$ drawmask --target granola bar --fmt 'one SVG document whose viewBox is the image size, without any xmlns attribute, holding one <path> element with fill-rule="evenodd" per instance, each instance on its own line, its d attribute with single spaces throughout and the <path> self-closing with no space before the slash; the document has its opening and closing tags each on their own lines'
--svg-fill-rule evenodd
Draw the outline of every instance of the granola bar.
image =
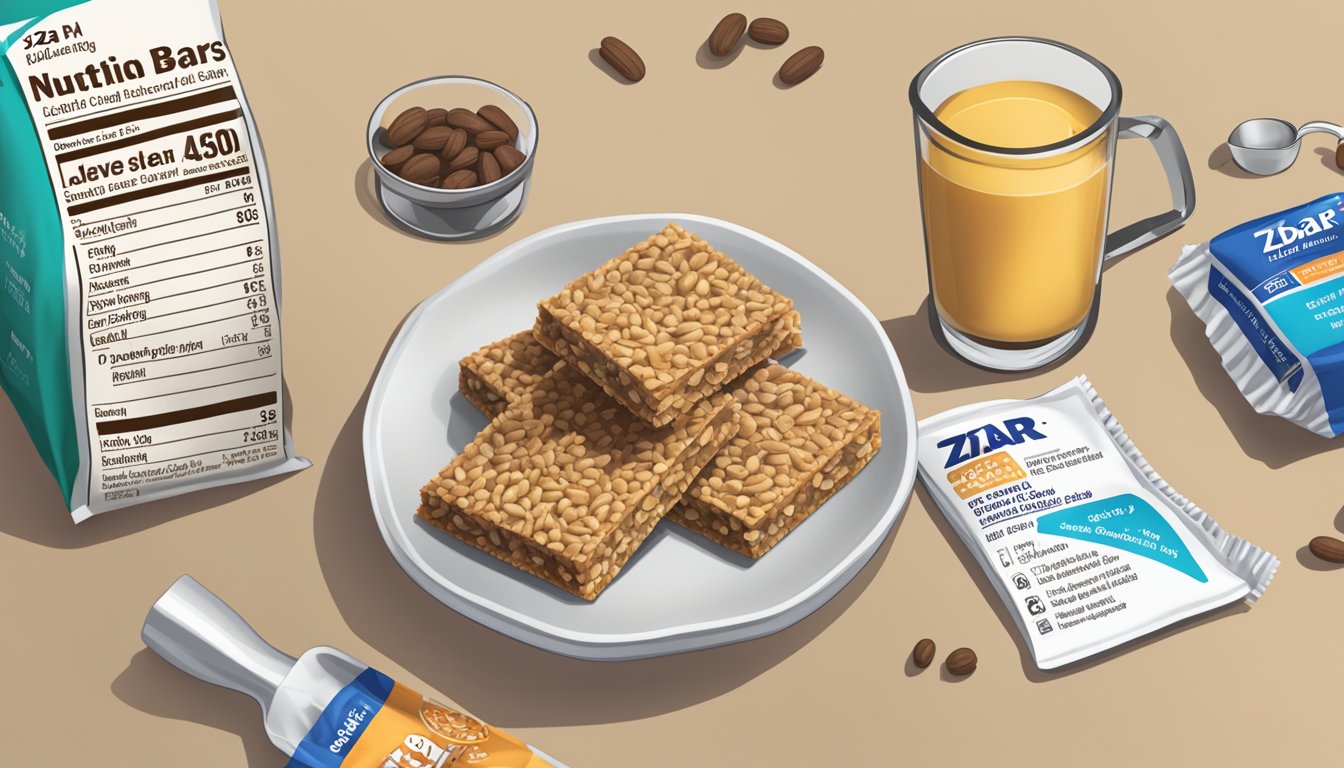
<svg viewBox="0 0 1344 768">
<path fill-rule="evenodd" d="M 422 488 L 418 516 L 459 539 L 582 598 L 594 600 L 700 472 L 736 432 L 738 407 L 733 397 L 725 392 L 702 400 L 682 422 L 658 429 L 636 418 L 571 367 L 560 364 L 488 425 L 451 463 Z"/>
<path fill-rule="evenodd" d="M 763 555 L 858 473 L 881 447 L 880 413 L 805 376 L 774 363 L 761 367 L 733 385 L 733 393 L 741 408 L 739 432 L 697 478 L 668 519 L 754 559 Z"/>
<path fill-rule="evenodd" d="M 468 401 L 488 417 L 495 417 L 532 387 L 557 364 L 558 359 L 532 336 L 531 329 L 485 346 L 462 359 L 460 363 L 459 388 Z"/>
<path fill-rule="evenodd" d="M 657 427 L 673 422 L 752 366 L 801 345 L 800 319 L 790 299 L 767 287 L 730 258 L 675 223 L 566 286 L 559 294 L 540 303 L 534 332 L 538 340 L 561 359 L 575 366 L 633 413 Z"/>
</svg>

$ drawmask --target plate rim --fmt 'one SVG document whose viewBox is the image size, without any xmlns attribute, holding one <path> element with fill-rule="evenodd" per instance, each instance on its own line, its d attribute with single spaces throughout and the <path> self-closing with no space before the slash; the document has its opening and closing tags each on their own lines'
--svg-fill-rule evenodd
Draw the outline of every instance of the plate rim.
<svg viewBox="0 0 1344 768">
<path fill-rule="evenodd" d="M 582 219 L 552 226 L 507 245 L 420 302 L 406 317 L 381 362 L 365 406 L 362 440 L 371 511 L 385 544 L 403 571 L 436 600 L 480 623 L 498 630 L 491 620 L 496 618 L 537 637 L 524 641 L 557 652 L 589 658 L 606 658 L 575 654 L 573 649 L 604 649 L 651 644 L 662 645 L 679 638 L 707 637 L 717 633 L 737 633 L 753 625 L 768 625 L 820 596 L 824 600 L 769 634 L 806 617 L 840 590 L 830 588 L 846 575 L 840 589 L 856 575 L 879 548 L 910 501 L 915 480 L 915 452 L 918 428 L 909 385 L 900 361 L 889 341 L 882 345 L 889 365 L 894 369 L 907 427 L 900 483 L 887 510 L 859 544 L 844 554 L 840 561 L 808 587 L 770 607 L 725 618 L 644 631 L 595 633 L 556 626 L 466 589 L 436 572 L 414 552 L 406 550 L 391 532 L 378 509 L 379 484 L 387 490 L 386 464 L 375 440 L 381 415 L 373 406 L 384 399 L 394 361 L 399 360 L 423 314 L 451 290 L 470 287 L 541 242 L 576 231 L 641 221 L 648 221 L 704 224 L 728 230 L 757 242 L 804 268 L 812 277 L 829 286 L 856 309 L 880 338 L 887 337 L 879 322 L 863 302 L 818 266 L 783 244 L 752 229 L 715 217 L 685 213 L 638 213 Z M 436 590 L 444 590 L 455 598 L 450 604 Z M 560 650 L 546 641 L 559 641 L 566 650 Z M 716 645 L 700 643 L 684 650 L 689 650 Z M 760 635 L 726 639 L 733 643 Z"/>
</svg>

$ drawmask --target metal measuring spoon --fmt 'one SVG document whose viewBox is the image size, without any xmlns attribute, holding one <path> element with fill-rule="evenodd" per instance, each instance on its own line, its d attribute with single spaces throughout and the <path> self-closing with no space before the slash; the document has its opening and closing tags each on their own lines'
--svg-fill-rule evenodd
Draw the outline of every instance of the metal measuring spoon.
<svg viewBox="0 0 1344 768">
<path fill-rule="evenodd" d="M 1344 168 L 1340 162 L 1344 149 L 1344 126 L 1322 121 L 1312 121 L 1297 129 L 1292 123 L 1276 118 L 1257 118 L 1242 122 L 1229 135 L 1227 143 L 1233 159 L 1240 168 L 1253 174 L 1264 176 L 1280 173 L 1290 167 L 1297 158 L 1302 137 L 1310 133 L 1323 132 L 1333 134 L 1342 145 L 1336 150 L 1336 164 Z"/>
</svg>

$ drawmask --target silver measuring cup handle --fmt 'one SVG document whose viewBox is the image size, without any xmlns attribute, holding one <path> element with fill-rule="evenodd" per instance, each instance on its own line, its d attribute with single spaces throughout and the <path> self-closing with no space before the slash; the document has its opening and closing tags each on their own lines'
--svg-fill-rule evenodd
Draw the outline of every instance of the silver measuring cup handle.
<svg viewBox="0 0 1344 768">
<path fill-rule="evenodd" d="M 257 700 L 266 713 L 280 683 L 293 667 L 296 660 L 270 646 L 227 604 L 187 574 L 177 580 L 151 607 L 143 625 L 141 636 L 146 645 L 176 667 L 202 680 L 247 694 Z"/>
<path fill-rule="evenodd" d="M 1338 141 L 1344 141 L 1344 127 L 1336 124 L 1324 121 L 1312 121 L 1303 125 L 1297 130 L 1296 135 L 1297 141 L 1307 134 L 1323 132 L 1332 134 Z"/>
</svg>

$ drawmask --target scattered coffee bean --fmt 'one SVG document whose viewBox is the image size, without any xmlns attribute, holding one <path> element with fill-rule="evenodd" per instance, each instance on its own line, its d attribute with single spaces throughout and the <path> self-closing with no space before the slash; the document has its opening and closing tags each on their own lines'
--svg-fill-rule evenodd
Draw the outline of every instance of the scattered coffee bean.
<svg viewBox="0 0 1344 768">
<path fill-rule="evenodd" d="M 609 36 L 602 39 L 599 50 L 599 55 L 622 77 L 631 82 L 637 82 L 643 79 L 646 73 L 644 62 L 640 57 L 629 45 L 617 38 Z"/>
<path fill-rule="evenodd" d="M 788 58 L 781 67 L 778 73 L 780 80 L 787 85 L 794 85 L 800 83 L 810 77 L 821 67 L 824 57 L 824 52 L 819 46 L 809 46 L 800 50 Z"/>
<path fill-rule="evenodd" d="M 967 676 L 976 670 L 978 661 L 974 651 L 968 648 L 962 647 L 951 652 L 947 658 L 946 665 L 949 673 L 956 676 Z"/>
<path fill-rule="evenodd" d="M 787 41 L 789 36 L 788 27 L 782 22 L 772 18 L 762 17 L 752 21 L 747 29 L 748 36 L 753 40 L 764 45 L 780 45 Z"/>
<path fill-rule="evenodd" d="M 1309 550 L 1317 557 L 1330 563 L 1344 563 L 1344 541 L 1333 537 L 1325 536 L 1317 536 L 1310 541 L 1308 545 Z"/>
<path fill-rule="evenodd" d="M 730 13 L 721 19 L 712 31 L 708 39 L 708 45 L 710 52 L 717 56 L 725 56 L 734 49 L 747 27 L 747 19 L 742 13 Z"/>
<path fill-rule="evenodd" d="M 1341 169 L 1344 169 L 1344 142 L 1341 142 L 1337 147 L 1335 154 L 1335 158 L 1336 166 Z"/>
<path fill-rule="evenodd" d="M 932 662 L 936 653 L 936 646 L 933 639 L 925 638 L 918 641 L 915 645 L 912 652 L 912 660 L 916 667 L 923 669 L 928 667 Z"/>
</svg>

